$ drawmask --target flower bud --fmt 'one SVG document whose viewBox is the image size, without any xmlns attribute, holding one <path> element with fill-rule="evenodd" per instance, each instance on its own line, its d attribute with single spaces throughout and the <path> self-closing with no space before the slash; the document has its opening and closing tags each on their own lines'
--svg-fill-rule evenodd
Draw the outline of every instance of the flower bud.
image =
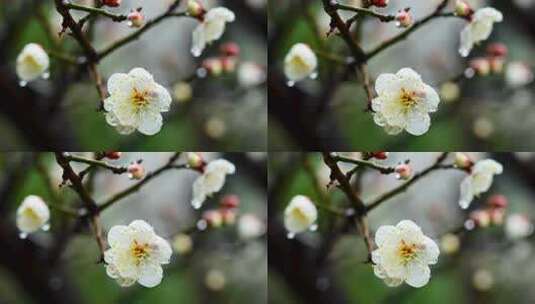
<svg viewBox="0 0 535 304">
<path fill-rule="evenodd" d="M 234 225 L 236 222 L 237 214 L 236 216 L 236 211 L 235 211 L 231 209 L 221 209 L 220 212 L 222 219 L 224 225 Z"/>
<path fill-rule="evenodd" d="M 491 208 L 499 209 L 503 209 L 507 207 L 508 203 L 508 202 L 507 198 L 504 195 L 498 194 L 494 195 L 492 195 L 492 196 L 488 198 L 487 203 Z"/>
<path fill-rule="evenodd" d="M 222 198 L 220 202 L 220 206 L 224 209 L 233 209 L 239 207 L 240 201 L 239 197 L 237 195 L 231 194 L 230 195 L 226 195 Z"/>
<path fill-rule="evenodd" d="M 113 7 L 117 7 L 120 6 L 121 2 L 121 0 L 102 0 L 102 4 L 105 6 Z"/>
<path fill-rule="evenodd" d="M 187 4 L 187 14 L 193 17 L 201 17 L 203 14 L 204 16 L 205 11 L 204 7 L 197 1 L 195 0 L 189 0 Z"/>
<path fill-rule="evenodd" d="M 405 180 L 409 179 L 412 175 L 412 169 L 410 165 L 406 164 L 400 164 L 395 167 L 395 171 L 397 174 L 397 178 L 400 179 Z"/>
<path fill-rule="evenodd" d="M 109 158 L 107 159 L 115 160 L 119 159 L 122 155 L 122 152 L 111 151 L 108 151 L 104 152 L 104 158 Z"/>
<path fill-rule="evenodd" d="M 490 224 L 490 217 L 489 213 L 485 210 L 477 210 L 470 213 L 469 218 L 473 220 L 475 224 L 479 227 L 488 227 Z"/>
<path fill-rule="evenodd" d="M 238 44 L 233 42 L 228 42 L 230 43 L 225 43 L 220 47 L 220 51 L 223 56 L 228 56 L 230 57 L 239 56 L 240 52 L 240 48 Z"/>
<path fill-rule="evenodd" d="M 490 60 L 489 61 L 491 72 L 495 74 L 499 74 L 503 72 L 505 63 L 503 57 L 492 57 L 488 59 Z"/>
<path fill-rule="evenodd" d="M 462 0 L 457 0 L 455 6 L 455 13 L 457 16 L 464 17 L 468 17 L 472 15 L 473 14 L 473 10 L 470 6 L 469 4 Z"/>
<path fill-rule="evenodd" d="M 223 66 L 222 61 L 218 58 L 207 58 L 209 59 L 205 59 L 202 63 L 202 67 L 212 76 L 219 76 L 222 74 L 223 70 Z"/>
<path fill-rule="evenodd" d="M 382 7 L 386 7 L 388 5 L 389 1 L 390 0 L 371 0 L 370 3 L 371 6 Z"/>
<path fill-rule="evenodd" d="M 380 151 L 376 152 L 372 152 L 369 154 L 370 158 L 376 158 L 374 159 L 384 160 L 388 158 L 388 152 Z"/>
<path fill-rule="evenodd" d="M 231 73 L 235 71 L 236 69 L 237 63 L 234 57 L 224 57 L 222 58 L 221 59 L 221 64 L 224 72 L 227 73 Z"/>
<path fill-rule="evenodd" d="M 485 58 L 474 58 L 469 62 L 469 66 L 480 76 L 487 76 L 490 72 L 491 69 L 489 60 Z"/>
<path fill-rule="evenodd" d="M 223 219 L 222 215 L 219 211 L 215 210 L 208 210 L 203 213 L 202 217 L 207 223 L 210 227 L 215 228 L 221 227 L 223 223 Z"/>
<path fill-rule="evenodd" d="M 464 169 L 468 169 L 472 167 L 474 163 L 473 162 L 470 157 L 466 154 L 461 152 L 457 152 L 455 155 L 455 165 L 457 168 Z"/>
<path fill-rule="evenodd" d="M 186 156 L 187 160 L 187 163 L 189 167 L 195 169 L 199 169 L 203 167 L 205 163 L 200 153 L 192 152 L 188 152 Z"/>
<path fill-rule="evenodd" d="M 450 233 L 444 235 L 441 239 L 441 247 L 444 252 L 448 254 L 452 254 L 457 252 L 459 250 L 460 246 L 460 240 L 458 236 L 454 234 Z"/>
<path fill-rule="evenodd" d="M 129 26 L 138 28 L 144 25 L 144 16 L 141 12 L 137 10 L 134 10 L 128 14 L 127 18 L 129 21 Z"/>
<path fill-rule="evenodd" d="M 189 83 L 185 82 L 180 82 L 176 84 L 175 84 L 173 88 L 173 90 L 174 96 L 177 102 L 182 103 L 189 101 L 192 97 L 193 95 L 193 91 L 192 87 Z"/>
<path fill-rule="evenodd" d="M 502 43 L 493 43 L 489 45 L 488 46 L 486 50 L 488 55 L 492 57 L 504 57 L 507 55 L 508 51 L 508 49 L 506 45 Z"/>
<path fill-rule="evenodd" d="M 499 209 L 494 209 L 488 210 L 488 213 L 491 221 L 493 225 L 501 225 L 504 223 L 505 215 L 505 209 L 503 208 Z"/>
<path fill-rule="evenodd" d="M 130 179 L 134 179 L 139 180 L 143 178 L 145 174 L 145 170 L 143 166 L 141 164 L 137 163 L 133 163 L 129 165 L 127 169 L 128 175 Z"/>
<path fill-rule="evenodd" d="M 396 23 L 397 26 L 401 28 L 406 28 L 412 25 L 413 23 L 413 18 L 409 10 L 400 10 L 396 15 L 395 17 Z"/>
<path fill-rule="evenodd" d="M 458 85 L 454 82 L 445 82 L 441 87 L 440 91 L 440 95 L 445 102 L 453 102 L 460 98 L 460 90 L 459 85 Z"/>
</svg>

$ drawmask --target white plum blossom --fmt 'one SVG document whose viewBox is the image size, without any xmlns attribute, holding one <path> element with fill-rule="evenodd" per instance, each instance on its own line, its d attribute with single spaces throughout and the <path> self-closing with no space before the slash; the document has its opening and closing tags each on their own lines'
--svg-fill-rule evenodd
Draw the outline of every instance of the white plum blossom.
<svg viewBox="0 0 535 304">
<path fill-rule="evenodd" d="M 472 168 L 470 174 L 462 182 L 460 186 L 460 194 L 459 205 L 464 209 L 468 208 L 473 198 L 489 190 L 492 184 L 494 175 L 501 174 L 503 171 L 503 166 L 494 160 L 490 159 L 485 159 L 477 162 Z"/>
<path fill-rule="evenodd" d="M 303 232 L 312 227 L 315 223 L 317 219 L 318 214 L 317 209 L 313 202 L 307 197 L 302 195 L 298 195 L 293 197 L 288 205 L 285 209 L 284 214 L 284 223 L 285 227 L 289 232 L 293 234 Z"/>
<path fill-rule="evenodd" d="M 375 89 L 378 96 L 372 100 L 372 109 L 375 123 L 384 128 L 387 133 L 393 135 L 399 134 L 404 129 L 409 133 L 413 135 L 421 135 L 427 132 L 430 126 L 431 121 L 429 113 L 437 111 L 440 100 L 439 96 L 433 88 L 422 81 L 421 76 L 416 72 L 409 68 L 403 68 L 395 74 L 380 74 L 375 83 Z"/>
<path fill-rule="evenodd" d="M 505 232 L 508 238 L 515 240 L 524 238 L 530 236 L 533 232 L 534 228 L 532 223 L 528 217 L 524 214 L 512 214 L 507 217 L 505 224 Z"/>
<path fill-rule="evenodd" d="M 503 16 L 501 12 L 491 7 L 486 7 L 477 10 L 473 15 L 470 22 L 460 33 L 460 42 L 459 53 L 464 57 L 468 56 L 475 44 L 485 40 L 489 37 L 492 32 L 494 23 L 503 21 Z"/>
<path fill-rule="evenodd" d="M 300 81 L 308 77 L 314 77 L 318 63 L 317 57 L 310 47 L 306 44 L 302 43 L 294 44 L 284 59 L 284 71 L 286 76 L 291 82 L 295 82 Z"/>
<path fill-rule="evenodd" d="M 123 225 L 119 225 L 112 227 L 108 233 L 108 241 L 110 248 L 104 253 L 104 259 L 106 263 L 106 271 L 108 276 L 116 280 L 121 286 L 126 287 L 131 285 L 136 282 L 145 287 L 154 287 L 160 284 L 163 277 L 163 273 L 162 264 L 169 264 L 172 250 L 168 242 L 155 233 L 152 226 L 142 220 L 135 220 L 127 226 Z"/>
<path fill-rule="evenodd" d="M 422 287 L 427 284 L 430 278 L 430 265 L 436 264 L 440 253 L 439 248 L 435 242 L 430 238 L 424 235 L 419 226 L 409 220 L 403 220 L 395 226 L 387 225 L 379 227 L 375 235 L 375 242 L 378 248 L 372 252 L 372 257 L 374 272 L 376 276 L 384 280 L 387 285 L 392 287 L 401 285 L 404 282 L 413 287 Z"/>
<path fill-rule="evenodd" d="M 192 34 L 192 43 L 191 52 L 195 57 L 199 57 L 202 53 L 206 46 L 208 44 L 221 38 L 224 33 L 227 22 L 233 22 L 235 19 L 235 14 L 229 9 L 223 7 L 211 8 L 202 18 L 202 21 L 195 29 Z"/>
<path fill-rule="evenodd" d="M 23 201 L 17 210 L 16 224 L 19 230 L 23 233 L 31 233 L 36 231 L 42 229 L 46 230 L 47 224 L 50 218 L 50 212 L 48 207 L 41 197 L 34 195 L 28 195 Z"/>
<path fill-rule="evenodd" d="M 225 183 L 226 175 L 235 173 L 236 167 L 230 162 L 223 159 L 219 159 L 209 162 L 205 167 L 203 173 L 200 177 L 197 178 L 193 184 L 193 197 L 191 202 L 192 206 L 196 209 L 200 208 L 207 197 L 221 190 Z"/>
<path fill-rule="evenodd" d="M 16 71 L 18 76 L 20 80 L 26 82 L 34 80 L 42 76 L 46 78 L 47 71 L 49 67 L 50 62 L 48 54 L 45 51 L 39 44 L 31 43 L 26 45 L 18 56 L 16 60 Z"/>
<path fill-rule="evenodd" d="M 264 234 L 266 229 L 265 224 L 262 220 L 259 219 L 256 215 L 252 214 L 245 214 L 240 216 L 238 222 L 237 228 L 238 234 L 241 238 L 245 240 L 252 239 L 256 238 Z"/>
<path fill-rule="evenodd" d="M 165 88 L 154 81 L 153 77 L 149 72 L 142 68 L 134 68 L 128 74 L 122 73 L 115 73 L 109 79 L 107 85 L 110 96 L 104 102 L 104 109 L 107 111 L 106 116 L 107 123 L 115 127 L 120 134 L 129 134 L 133 132 L 137 129 L 140 133 L 147 135 L 153 135 L 159 132 L 163 124 L 163 118 L 160 112 L 165 112 L 169 111 L 172 99 L 169 93 Z"/>
</svg>

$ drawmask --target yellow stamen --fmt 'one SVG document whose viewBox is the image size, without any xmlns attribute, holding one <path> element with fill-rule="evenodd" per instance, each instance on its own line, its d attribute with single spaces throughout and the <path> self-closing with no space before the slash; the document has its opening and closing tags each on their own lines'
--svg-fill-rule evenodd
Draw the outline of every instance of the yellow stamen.
<svg viewBox="0 0 535 304">
<path fill-rule="evenodd" d="M 149 104 L 150 102 L 149 96 L 149 92 L 147 91 L 143 91 L 141 92 L 134 88 L 132 93 L 131 100 L 134 106 L 139 109 Z"/>
<path fill-rule="evenodd" d="M 136 260 L 136 264 L 139 265 L 150 253 L 150 248 L 149 244 L 141 244 L 134 240 L 134 241 L 131 247 L 131 252 L 133 256 L 134 256 Z"/>
<path fill-rule="evenodd" d="M 420 99 L 414 91 L 409 91 L 402 88 L 401 91 L 400 97 L 400 101 L 405 108 L 407 109 L 411 108 L 418 103 L 419 99 Z"/>
<path fill-rule="evenodd" d="M 422 249 L 420 245 L 414 244 L 409 244 L 403 240 L 402 239 L 398 249 L 398 254 L 401 258 L 404 264 L 405 264 L 413 260 L 417 256 L 418 252 Z"/>
</svg>

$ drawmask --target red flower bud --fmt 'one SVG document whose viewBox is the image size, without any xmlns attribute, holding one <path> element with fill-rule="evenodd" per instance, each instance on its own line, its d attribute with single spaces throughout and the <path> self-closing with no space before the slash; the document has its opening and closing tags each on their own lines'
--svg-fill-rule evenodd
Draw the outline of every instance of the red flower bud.
<svg viewBox="0 0 535 304">
<path fill-rule="evenodd" d="M 104 157 L 112 160 L 116 160 L 120 158 L 122 156 L 122 152 L 111 151 L 107 151 L 105 152 L 104 153 Z"/>
<path fill-rule="evenodd" d="M 230 57 L 234 56 L 238 56 L 240 53 L 240 48 L 238 44 L 233 42 L 229 42 L 222 45 L 221 44 L 220 51 L 223 56 L 230 56 Z"/>
<path fill-rule="evenodd" d="M 381 7 L 386 7 L 388 5 L 389 1 L 390 0 L 371 0 L 370 3 L 372 6 Z"/>
<path fill-rule="evenodd" d="M 388 158 L 388 152 L 378 151 L 380 152 L 371 152 L 370 154 L 370 158 L 374 158 L 378 159 L 383 160 Z"/>
<path fill-rule="evenodd" d="M 238 196 L 236 195 L 230 194 L 232 195 L 226 195 L 221 199 L 220 204 L 222 208 L 227 209 L 231 209 L 236 208 L 239 206 L 240 202 L 240 200 Z"/>
<path fill-rule="evenodd" d="M 113 7 L 117 7 L 120 6 L 121 2 L 121 0 L 102 0 L 102 4 L 105 6 Z"/>
<path fill-rule="evenodd" d="M 488 198 L 487 203 L 491 208 L 495 208 L 500 209 L 506 208 L 508 204 L 508 200 L 507 199 L 504 195 L 498 194 L 494 195 L 492 195 L 492 196 Z"/>
<path fill-rule="evenodd" d="M 506 45 L 502 43 L 493 43 L 489 45 L 488 46 L 486 50 L 488 55 L 492 57 L 504 57 L 507 55 L 508 51 L 508 49 Z"/>
<path fill-rule="evenodd" d="M 129 21 L 129 26 L 132 27 L 139 27 L 143 26 L 144 22 L 144 15 L 139 11 L 135 10 L 131 12 L 130 12 L 127 17 Z"/>
</svg>

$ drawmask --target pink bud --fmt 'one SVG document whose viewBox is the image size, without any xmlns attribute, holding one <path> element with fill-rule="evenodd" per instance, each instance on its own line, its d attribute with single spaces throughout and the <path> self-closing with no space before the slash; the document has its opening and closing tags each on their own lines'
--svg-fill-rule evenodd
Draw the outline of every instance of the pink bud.
<svg viewBox="0 0 535 304">
<path fill-rule="evenodd" d="M 498 194 L 494 195 L 492 195 L 492 196 L 488 198 L 487 203 L 491 208 L 499 209 L 503 209 L 507 207 L 508 203 L 508 202 L 507 198 L 504 195 Z"/>
<path fill-rule="evenodd" d="M 506 45 L 502 43 L 493 43 L 489 45 L 488 46 L 486 50 L 488 55 L 492 57 L 504 57 L 507 55 L 508 51 L 508 49 Z"/>
<path fill-rule="evenodd" d="M 505 63 L 503 57 L 492 57 L 488 59 L 490 60 L 489 61 L 491 72 L 495 74 L 499 74 L 503 72 Z"/>
<path fill-rule="evenodd" d="M 102 0 L 102 4 L 105 6 L 113 7 L 117 7 L 120 6 L 121 2 L 121 0 Z"/>
<path fill-rule="evenodd" d="M 372 6 L 381 7 L 386 7 L 388 5 L 389 1 L 390 0 L 371 0 L 370 3 Z"/>
<path fill-rule="evenodd" d="M 111 151 L 107 151 L 105 152 L 104 153 L 104 157 L 112 160 L 116 160 L 120 158 L 122 156 L 122 152 Z"/>
<path fill-rule="evenodd" d="M 240 48 L 238 44 L 233 42 L 228 42 L 230 43 L 224 43 L 220 48 L 220 52 L 221 52 L 223 56 L 227 56 L 231 57 L 238 56 L 240 53 Z"/>
<path fill-rule="evenodd" d="M 220 206 L 224 209 L 233 209 L 238 207 L 240 203 L 240 200 L 238 196 L 233 194 L 229 194 L 231 195 L 226 195 L 222 198 L 220 202 Z"/>
<path fill-rule="evenodd" d="M 411 13 L 407 10 L 401 10 L 396 14 L 395 19 L 397 21 L 396 25 L 399 27 L 404 28 L 406 28 L 412 25 L 413 23 L 413 19 Z"/>
<path fill-rule="evenodd" d="M 469 65 L 478 75 L 482 76 L 486 76 L 490 73 L 491 69 L 490 63 L 488 59 L 484 58 L 473 58 L 469 63 Z"/>
<path fill-rule="evenodd" d="M 145 174 L 145 170 L 143 166 L 141 164 L 137 163 L 133 163 L 128 166 L 127 171 L 130 179 L 136 179 L 138 180 L 143 178 Z"/>
<path fill-rule="evenodd" d="M 202 218 L 206 221 L 209 226 L 213 228 L 217 228 L 221 226 L 223 223 L 223 218 L 221 213 L 217 210 L 208 210 L 203 213 Z"/>
<path fill-rule="evenodd" d="M 189 0 L 187 4 L 187 11 L 188 15 L 201 19 L 205 13 L 206 12 L 202 4 L 195 0 Z"/>
<path fill-rule="evenodd" d="M 222 58 L 221 59 L 221 64 L 224 72 L 227 73 L 231 73 L 235 71 L 236 69 L 237 63 L 235 58 L 233 57 L 224 57 Z"/>
<path fill-rule="evenodd" d="M 492 209 L 488 211 L 492 224 L 497 225 L 502 225 L 504 221 L 505 217 L 505 209 L 503 208 L 499 209 Z"/>
<path fill-rule="evenodd" d="M 461 152 L 457 152 L 455 155 L 455 166 L 461 169 L 470 169 L 473 165 L 474 164 L 470 157 L 466 154 Z"/>
<path fill-rule="evenodd" d="M 478 210 L 471 212 L 469 216 L 474 222 L 478 227 L 486 227 L 490 225 L 490 217 L 489 213 L 485 210 Z"/>
<path fill-rule="evenodd" d="M 186 157 L 188 166 L 193 169 L 201 169 L 203 166 L 204 168 L 205 163 L 200 153 L 192 152 L 188 152 Z"/>
<path fill-rule="evenodd" d="M 129 22 L 129 26 L 138 28 L 144 25 L 144 16 L 140 11 L 136 10 L 135 10 L 131 12 L 130 12 L 127 17 L 130 23 Z"/>
<path fill-rule="evenodd" d="M 470 17 L 473 13 L 474 12 L 470 5 L 466 2 L 462 0 L 457 0 L 455 6 L 455 13 L 457 16 L 464 17 Z"/>
<path fill-rule="evenodd" d="M 236 216 L 236 211 L 231 209 L 221 209 L 220 212 L 222 219 L 223 223 L 226 225 L 231 225 L 235 224 L 237 215 Z"/>
<path fill-rule="evenodd" d="M 371 152 L 370 154 L 370 158 L 374 158 L 378 159 L 383 160 L 388 158 L 388 152 L 380 151 L 376 152 Z"/>
<path fill-rule="evenodd" d="M 397 174 L 397 178 L 400 179 L 406 180 L 410 178 L 412 175 L 412 169 L 410 165 L 406 164 L 400 164 L 395 167 L 395 171 Z"/>
</svg>

